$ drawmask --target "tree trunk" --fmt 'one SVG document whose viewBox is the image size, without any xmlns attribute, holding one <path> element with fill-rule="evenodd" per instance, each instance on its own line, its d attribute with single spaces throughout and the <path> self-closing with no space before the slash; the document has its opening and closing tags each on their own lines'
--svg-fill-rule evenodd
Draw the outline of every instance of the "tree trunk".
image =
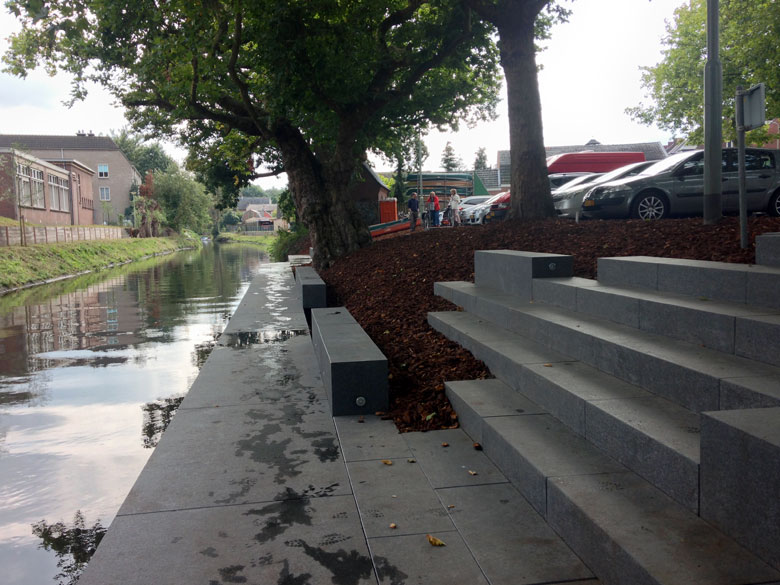
<svg viewBox="0 0 780 585">
<path fill-rule="evenodd" d="M 356 167 L 355 159 L 334 149 L 328 156 L 327 173 L 297 129 L 287 125 L 276 129 L 275 137 L 280 149 L 289 181 L 289 186 L 299 217 L 309 231 L 314 252 L 313 263 L 316 268 L 325 268 L 331 265 L 335 259 L 371 243 L 370 232 L 349 195 L 349 190 Z"/>
<path fill-rule="evenodd" d="M 504 70 L 507 86 L 510 139 L 511 183 L 511 202 L 510 217 L 526 219 L 539 219 L 555 215 L 546 169 L 546 161 L 535 55 L 534 34 L 534 23 L 539 10 L 535 12 L 526 5 L 518 3 L 499 27 L 501 64 Z"/>
</svg>

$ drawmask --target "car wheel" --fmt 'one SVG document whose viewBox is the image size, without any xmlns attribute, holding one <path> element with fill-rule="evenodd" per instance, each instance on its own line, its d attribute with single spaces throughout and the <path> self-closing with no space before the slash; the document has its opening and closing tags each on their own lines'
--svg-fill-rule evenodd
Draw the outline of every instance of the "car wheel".
<svg viewBox="0 0 780 585">
<path fill-rule="evenodd" d="M 777 217 L 780 216 L 780 190 L 777 190 L 770 199 L 769 205 L 768 206 L 767 213 L 771 216 Z"/>
<path fill-rule="evenodd" d="M 669 206 L 665 197 L 657 192 L 647 192 L 639 195 L 634 201 L 632 205 L 632 217 L 645 220 L 654 220 L 661 219 L 669 215 Z"/>
</svg>

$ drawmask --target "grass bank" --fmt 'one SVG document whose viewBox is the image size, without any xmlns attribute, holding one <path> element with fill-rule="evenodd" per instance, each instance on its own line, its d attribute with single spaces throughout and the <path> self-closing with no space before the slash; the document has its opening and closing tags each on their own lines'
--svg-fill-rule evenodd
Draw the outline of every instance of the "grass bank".
<svg viewBox="0 0 780 585">
<path fill-rule="evenodd" d="M 85 241 L 70 243 L 27 246 L 0 247 L 0 293 L 13 289 L 62 277 L 101 269 L 110 266 L 134 261 L 158 254 L 168 253 L 185 248 L 201 247 L 201 243 L 198 237 L 193 234 L 166 238 L 155 238 Z"/>
<path fill-rule="evenodd" d="M 277 237 L 276 233 L 272 232 L 259 235 L 250 235 L 226 232 L 222 232 L 217 236 L 217 240 L 221 243 L 232 243 L 251 244 L 261 247 L 265 252 L 270 253 L 271 248 Z"/>
</svg>

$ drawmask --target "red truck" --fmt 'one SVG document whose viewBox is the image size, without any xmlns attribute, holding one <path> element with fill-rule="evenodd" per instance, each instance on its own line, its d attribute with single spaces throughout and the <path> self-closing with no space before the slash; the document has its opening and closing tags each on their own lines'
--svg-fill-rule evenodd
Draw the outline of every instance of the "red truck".
<svg viewBox="0 0 780 585">
<path fill-rule="evenodd" d="M 559 173 L 589 172 L 596 173 L 604 173 L 631 163 L 645 161 L 645 154 L 641 152 L 576 152 L 559 154 L 547 158 L 548 174 Z"/>
</svg>

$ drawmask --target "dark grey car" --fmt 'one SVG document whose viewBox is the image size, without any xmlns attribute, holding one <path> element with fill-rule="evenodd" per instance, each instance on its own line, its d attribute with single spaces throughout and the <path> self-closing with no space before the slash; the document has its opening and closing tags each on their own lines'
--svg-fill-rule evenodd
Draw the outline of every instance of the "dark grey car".
<svg viewBox="0 0 780 585">
<path fill-rule="evenodd" d="M 649 167 L 638 175 L 597 186 L 587 193 L 583 201 L 582 210 L 586 216 L 599 218 L 630 217 L 644 219 L 659 219 L 673 215 L 693 215 L 703 213 L 703 150 L 673 155 Z M 748 211 L 763 211 L 775 216 L 780 216 L 780 151 L 764 149 L 746 149 L 746 185 Z M 722 168 L 722 203 L 724 212 L 738 212 L 738 166 L 736 149 L 723 149 Z"/>
</svg>

